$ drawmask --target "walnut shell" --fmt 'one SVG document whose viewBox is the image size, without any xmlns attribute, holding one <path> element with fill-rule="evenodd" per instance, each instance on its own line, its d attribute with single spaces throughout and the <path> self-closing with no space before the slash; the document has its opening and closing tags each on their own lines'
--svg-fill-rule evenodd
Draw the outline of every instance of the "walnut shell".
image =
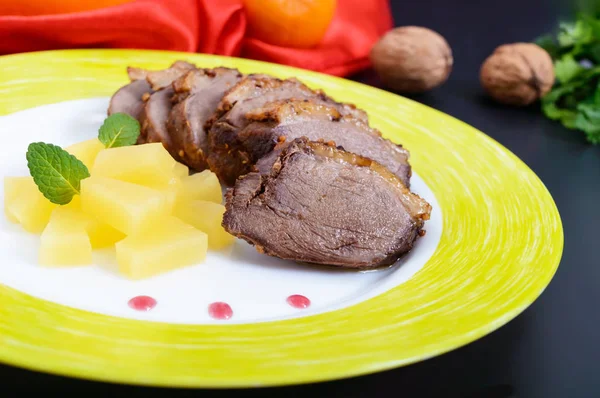
<svg viewBox="0 0 600 398">
<path fill-rule="evenodd" d="M 512 105 L 524 106 L 532 103 L 549 92 L 555 82 L 555 77 L 552 59 L 548 53 L 536 44 L 528 43 L 516 43 L 499 46 L 484 62 L 480 71 L 481 84 L 490 95 L 499 102 Z"/>
<path fill-rule="evenodd" d="M 446 81 L 452 69 L 453 62 L 452 51 L 446 40 L 439 34 L 427 28 L 414 26 L 407 26 L 393 29 L 385 34 L 374 46 L 370 53 L 370 58 L 374 68 L 385 85 L 390 89 L 401 92 L 414 93 L 427 91 L 441 84 Z"/>
</svg>

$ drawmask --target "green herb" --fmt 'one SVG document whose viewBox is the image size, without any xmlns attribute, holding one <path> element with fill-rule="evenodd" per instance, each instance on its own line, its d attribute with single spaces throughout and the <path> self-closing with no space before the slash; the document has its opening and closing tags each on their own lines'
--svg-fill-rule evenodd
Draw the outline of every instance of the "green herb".
<svg viewBox="0 0 600 398">
<path fill-rule="evenodd" d="M 548 118 L 559 121 L 567 128 L 584 132 L 588 141 L 593 144 L 600 144 L 600 19 L 592 14 L 579 14 L 575 23 L 561 23 L 555 35 L 544 35 L 537 39 L 536 43 L 546 50 L 553 59 L 555 72 L 557 80 L 552 90 L 542 98 L 542 110 Z"/>
<path fill-rule="evenodd" d="M 576 77 L 584 68 L 577 62 L 571 54 L 568 54 L 555 61 L 554 64 L 555 73 L 556 77 L 560 83 L 566 83 L 570 81 Z"/>
<path fill-rule="evenodd" d="M 68 203 L 72 200 L 73 196 L 80 193 L 80 181 L 90 176 L 88 169 L 81 161 L 60 147 L 50 144 L 39 142 L 29 144 L 26 155 L 28 167 L 31 175 L 42 194 L 53 203 L 63 205 Z"/>
<path fill-rule="evenodd" d="M 122 113 L 115 113 L 106 118 L 99 131 L 98 139 L 108 148 L 127 146 L 135 144 L 140 134 L 140 125 L 138 121 L 129 115 Z"/>
<path fill-rule="evenodd" d="M 29 145 L 26 155 L 28 167 L 33 178 L 41 193 L 53 203 L 61 205 L 68 204 L 74 196 L 80 194 L 80 181 L 90 176 L 89 170 L 81 161 L 58 146 L 41 142 L 36 142 Z M 135 144 L 140 134 L 140 125 L 137 120 L 126 114 L 116 113 L 106 118 L 99 130 L 98 139 L 108 148 L 126 146 Z"/>
</svg>

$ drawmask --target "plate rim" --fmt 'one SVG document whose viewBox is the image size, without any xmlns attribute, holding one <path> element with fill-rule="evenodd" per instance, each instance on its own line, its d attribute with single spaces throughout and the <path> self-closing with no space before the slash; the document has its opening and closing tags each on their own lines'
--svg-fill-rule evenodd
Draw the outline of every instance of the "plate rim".
<svg viewBox="0 0 600 398">
<path fill-rule="evenodd" d="M 374 87 L 340 78 L 298 68 L 239 58 L 201 54 L 148 50 L 100 49 L 72 49 L 68 50 L 53 50 L 1 56 L 0 60 L 10 60 L 17 64 L 24 64 L 36 58 L 57 61 L 62 58 L 81 62 L 87 58 L 106 61 L 125 56 L 155 58 L 163 54 L 166 60 L 182 57 L 192 59 L 226 62 L 308 76 L 312 76 L 315 80 L 332 81 L 347 87 L 358 87 L 360 91 L 365 90 L 387 98 L 396 98 L 408 108 L 420 109 L 425 113 L 433 113 L 443 120 L 449 121 L 489 143 L 509 158 L 538 185 L 537 190 L 549 200 L 546 208 L 555 220 L 555 235 L 560 238 L 552 243 L 557 245 L 543 283 L 539 283 L 519 305 L 506 312 L 492 323 L 487 323 L 473 330 L 467 335 L 457 335 L 436 349 L 430 349 L 425 353 L 409 358 L 381 361 L 374 365 L 368 365 L 337 372 L 310 372 L 298 377 L 280 376 L 276 379 L 234 380 L 229 379 L 177 378 L 166 379 L 141 377 L 135 370 L 125 376 L 88 367 L 65 366 L 64 360 L 46 362 L 50 356 L 26 356 L 14 354 L 27 352 L 27 348 L 18 344 L 8 351 L 3 343 L 0 347 L 0 361 L 27 369 L 91 380 L 114 382 L 123 382 L 129 384 L 161 386 L 227 388 L 288 385 L 339 379 L 382 371 L 416 362 L 451 351 L 474 341 L 508 323 L 533 303 L 545 290 L 553 278 L 560 263 L 564 244 L 564 234 L 560 214 L 549 191 L 533 170 L 503 145 L 479 130 L 452 116 L 420 103 Z M 0 284 L 0 300 L 7 300 L 27 305 L 38 305 L 47 312 L 66 311 L 61 305 L 43 301 Z M 81 310 L 66 308 L 67 316 L 80 315 L 96 323 L 100 318 L 112 318 Z M 102 322 L 127 324 L 132 323 L 163 329 L 164 325 L 149 321 L 124 320 L 102 319 Z M 324 314 L 317 314 L 309 317 L 268 323 L 302 323 L 307 319 L 321 318 Z M 8 107 L 0 101 L 0 116 L 13 112 L 14 108 Z M 0 91 L 10 78 L 9 74 L 0 75 Z M 208 329 L 214 325 L 185 326 L 185 330 L 197 328 Z M 0 322 L 0 342 L 8 340 Z M 244 325 L 217 326 L 220 331 Z M 381 295 L 359 304 L 361 306 L 378 299 Z M 355 306 L 336 311 L 347 311 Z M 0 69 L 5 67 L 6 62 L 0 65 Z M 30 103 L 22 109 L 31 108 Z M 181 325 L 169 324 L 179 328 Z M 436 191 L 430 186 L 436 197 Z"/>
</svg>

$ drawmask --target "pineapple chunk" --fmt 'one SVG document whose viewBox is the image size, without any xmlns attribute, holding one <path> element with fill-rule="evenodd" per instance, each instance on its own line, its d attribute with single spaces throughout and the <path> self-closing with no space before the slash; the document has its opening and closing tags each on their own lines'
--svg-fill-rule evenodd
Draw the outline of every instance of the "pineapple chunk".
<svg viewBox="0 0 600 398">
<path fill-rule="evenodd" d="M 9 221 L 15 223 L 19 223 L 19 221 L 15 215 L 13 214 L 11 209 L 14 201 L 18 198 L 20 193 L 24 189 L 22 188 L 30 183 L 31 177 L 4 177 L 4 209 L 5 215 Z"/>
<path fill-rule="evenodd" d="M 40 265 L 60 266 L 87 265 L 92 263 L 92 247 L 87 233 L 85 227 L 85 219 L 77 217 L 77 210 L 72 209 L 64 206 L 58 206 L 52 213 L 51 219 L 41 235 L 41 243 L 39 257 L 39 261 Z"/>
<path fill-rule="evenodd" d="M 124 234 L 116 229 L 94 217 L 82 211 L 79 198 L 77 195 L 68 205 L 60 206 L 53 211 L 52 216 L 53 218 L 57 212 L 64 219 L 68 219 L 74 222 L 80 222 L 84 227 L 89 237 L 90 242 L 93 249 L 108 247 L 125 238 Z"/>
<path fill-rule="evenodd" d="M 126 234 L 145 233 L 153 229 L 163 227 L 155 222 L 161 218 L 171 214 L 172 208 L 168 196 L 165 192 L 134 184 L 113 179 L 93 176 L 81 181 L 81 207 L 83 211 L 106 223 L 120 231 Z"/>
<path fill-rule="evenodd" d="M 129 146 L 106 149 L 98 154 L 91 172 L 92 176 L 110 178 L 154 188 L 164 188 L 171 182 L 174 177 L 174 169 L 177 162 L 175 161 L 161 143 L 150 143 L 141 145 Z"/>
<path fill-rule="evenodd" d="M 125 238 L 125 234 L 109 225 L 98 220 L 93 217 L 89 216 L 90 218 L 88 224 L 86 224 L 86 230 L 89 236 L 91 244 L 93 249 L 108 247 Z"/>
<path fill-rule="evenodd" d="M 202 232 L 174 217 L 170 216 L 163 219 L 152 229 L 131 235 L 116 244 L 116 257 L 120 272 L 132 279 L 141 279 L 179 268 L 203 262 L 206 256 L 207 248 L 207 235 Z"/>
<path fill-rule="evenodd" d="M 85 164 L 89 171 L 91 170 L 95 160 L 97 156 L 105 147 L 96 137 L 92 139 L 81 142 L 68 146 L 65 150 L 76 157 Z"/>
<path fill-rule="evenodd" d="M 234 237 L 225 231 L 221 224 L 222 224 L 223 215 L 225 211 L 225 207 L 221 204 L 207 201 L 195 200 L 181 203 L 177 203 L 174 210 L 174 215 L 183 221 L 208 234 L 208 245 L 210 249 L 218 250 L 228 246 L 233 243 Z"/>
<path fill-rule="evenodd" d="M 167 196 L 168 206 L 173 209 L 178 200 L 180 187 L 181 187 L 181 180 L 178 178 L 173 178 L 169 184 L 165 188 L 161 189 Z"/>
<path fill-rule="evenodd" d="M 197 200 L 202 200 L 222 204 L 222 191 L 221 186 L 217 177 L 214 173 L 209 170 L 205 170 L 205 171 L 181 178 L 181 183 L 178 192 L 178 201 Z"/>
<path fill-rule="evenodd" d="M 73 209 L 77 210 L 81 210 L 81 202 L 80 197 L 79 195 L 75 195 L 69 203 L 65 205 L 62 205 L 62 207 L 70 208 Z"/>
<path fill-rule="evenodd" d="M 52 210 L 58 206 L 50 202 L 39 190 L 32 177 L 5 177 L 4 182 L 4 206 L 6 215 L 9 220 L 20 223 L 26 231 L 34 233 L 39 233 L 43 231 L 49 221 Z"/>
<path fill-rule="evenodd" d="M 189 176 L 189 168 L 185 165 L 181 163 L 177 162 L 176 161 L 173 171 L 174 176 L 180 178 L 186 177 Z"/>
</svg>

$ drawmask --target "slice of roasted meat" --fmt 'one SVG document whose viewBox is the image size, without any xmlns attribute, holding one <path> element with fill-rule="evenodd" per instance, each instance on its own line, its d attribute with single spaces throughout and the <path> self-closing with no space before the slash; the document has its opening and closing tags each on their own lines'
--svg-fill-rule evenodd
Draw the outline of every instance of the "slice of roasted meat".
<svg viewBox="0 0 600 398">
<path fill-rule="evenodd" d="M 167 122 L 173 105 L 171 99 L 174 94 L 172 83 L 177 79 L 184 75 L 191 70 L 195 70 L 195 66 L 183 61 L 176 61 L 171 67 L 165 70 L 155 71 L 148 72 L 146 78 L 154 91 L 151 95 L 144 97 L 145 103 L 142 120 L 140 120 L 141 126 L 140 142 L 162 142 L 166 149 L 177 159 L 177 151 L 173 146 L 172 141 L 167 129 Z"/>
<path fill-rule="evenodd" d="M 336 102 L 320 90 L 313 90 L 295 78 L 291 78 L 283 80 L 265 74 L 252 74 L 246 76 L 226 93 L 219 104 L 214 116 L 209 122 L 208 128 L 215 121 L 225 121 L 238 128 L 245 126 L 245 113 L 261 106 L 269 102 L 285 99 L 301 99 L 312 98 L 336 107 L 341 114 L 349 114 L 364 122 L 368 122 L 367 114 L 363 111 L 350 104 Z"/>
<path fill-rule="evenodd" d="M 146 80 L 150 83 L 153 90 L 158 90 L 166 87 L 171 86 L 172 82 L 180 77 L 190 70 L 196 69 L 196 65 L 184 61 L 178 60 L 173 63 L 169 68 L 163 70 L 147 71 Z"/>
<path fill-rule="evenodd" d="M 144 102 L 142 98 L 145 94 L 152 92 L 150 85 L 146 80 L 147 71 L 137 68 L 130 67 L 127 71 L 131 81 L 132 82 L 120 88 L 111 98 L 108 109 L 108 115 L 111 115 L 115 113 L 125 113 L 139 120 L 139 119 L 144 107 Z"/>
<path fill-rule="evenodd" d="M 243 77 L 238 70 L 226 68 L 216 68 L 214 69 L 197 69 L 189 72 L 177 80 L 173 84 L 174 95 L 173 99 L 176 103 L 169 114 L 167 129 L 171 138 L 174 156 L 194 170 L 199 171 L 207 169 L 206 155 L 208 148 L 204 124 L 215 112 L 217 107 L 225 92 L 238 82 Z"/>
<path fill-rule="evenodd" d="M 170 150 L 172 146 L 166 125 L 172 106 L 171 98 L 174 92 L 171 87 L 166 87 L 157 91 L 146 97 L 141 124 L 140 142 L 147 143 L 158 142 L 162 142 L 166 149 Z"/>
<path fill-rule="evenodd" d="M 223 225 L 228 232 L 256 246 L 257 250 L 272 256 L 295 261 L 359 269 L 373 268 L 392 264 L 402 255 L 411 249 L 431 211 L 431 207 L 425 200 L 410 192 L 398 177 L 375 161 L 343 150 L 330 144 L 315 142 L 303 137 L 292 141 L 276 158 L 267 173 L 252 172 L 240 178 L 226 196 L 226 208 Z"/>
<path fill-rule="evenodd" d="M 247 153 L 237 145 L 237 133 L 251 122 L 246 119 L 246 113 L 262 106 L 269 102 L 289 98 L 305 99 L 310 98 L 318 98 L 319 94 L 296 79 L 288 79 L 284 80 L 261 74 L 253 74 L 245 77 L 227 92 L 221 100 L 214 114 L 207 122 L 205 126 L 207 132 L 208 150 L 207 162 L 211 170 L 216 173 L 220 180 L 228 186 L 232 186 L 238 177 L 248 172 L 252 169 L 253 164 Z"/>
<path fill-rule="evenodd" d="M 131 83 L 120 88 L 113 96 L 110 101 L 108 111 L 108 115 L 116 113 L 125 113 L 137 119 L 142 126 L 141 133 L 138 143 L 160 141 L 165 129 L 160 127 L 165 123 L 160 118 L 162 114 L 161 110 L 165 103 L 164 98 L 166 93 L 162 93 L 153 100 L 154 104 L 150 104 L 150 120 L 146 122 L 146 110 L 151 97 L 159 90 L 170 87 L 172 81 L 191 69 L 195 68 L 195 66 L 184 61 L 176 61 L 168 68 L 164 70 L 155 70 L 153 71 L 135 67 L 128 67 L 127 72 Z M 148 140 L 149 135 L 153 140 Z"/>
<path fill-rule="evenodd" d="M 406 186 L 410 186 L 411 168 L 408 161 L 409 153 L 403 148 L 383 138 L 378 131 L 369 127 L 366 121 L 352 108 L 352 112 L 344 112 L 342 105 L 314 98 L 275 100 L 250 108 L 244 107 L 243 116 L 236 113 L 235 119 L 228 116 L 239 106 L 234 106 L 230 112 L 212 125 L 209 135 L 210 150 L 209 159 L 210 167 L 225 184 L 232 185 L 238 177 L 252 170 L 254 164 L 273 149 L 277 143 L 305 136 L 312 140 L 334 141 L 349 151 L 372 159 L 380 163 L 401 179 Z"/>
</svg>

